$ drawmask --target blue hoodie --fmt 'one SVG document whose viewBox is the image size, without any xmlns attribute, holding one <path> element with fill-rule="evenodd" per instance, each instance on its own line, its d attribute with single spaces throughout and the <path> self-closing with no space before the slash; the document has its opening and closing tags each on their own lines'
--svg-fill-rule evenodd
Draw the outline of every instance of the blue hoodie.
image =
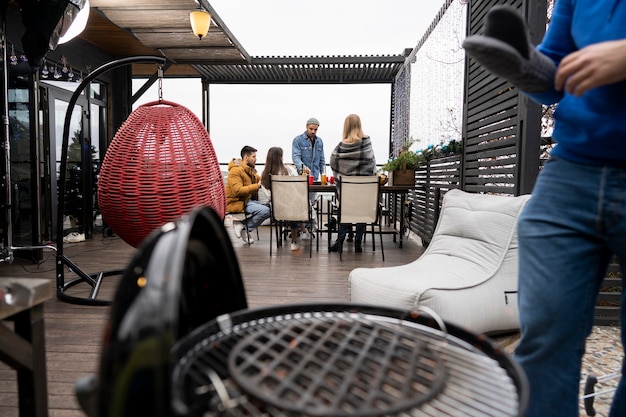
<svg viewBox="0 0 626 417">
<path fill-rule="evenodd" d="M 532 99 L 543 104 L 559 103 L 554 115 L 555 123 L 553 138 L 558 144 L 552 151 L 553 155 L 579 163 L 597 165 L 609 165 L 626 167 L 626 80 L 614 84 L 598 87 L 588 91 L 579 97 L 555 90 L 539 94 L 528 94 Z M 626 2 L 618 0 L 557 0 L 547 32 L 538 50 L 549 57 L 558 65 L 562 58 L 570 53 L 596 43 L 613 40 L 626 39 Z"/>
</svg>

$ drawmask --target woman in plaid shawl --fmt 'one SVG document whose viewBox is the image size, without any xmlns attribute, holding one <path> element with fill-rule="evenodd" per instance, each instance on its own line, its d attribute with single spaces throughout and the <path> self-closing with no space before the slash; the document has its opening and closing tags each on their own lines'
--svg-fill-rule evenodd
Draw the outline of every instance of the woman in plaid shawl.
<svg viewBox="0 0 626 417">
<path fill-rule="evenodd" d="M 336 146 L 331 155 L 330 160 L 330 166 L 333 171 L 334 176 L 340 180 L 340 176 L 370 176 L 375 175 L 376 169 L 376 165 L 374 151 L 369 136 L 365 135 L 362 130 L 360 117 L 355 114 L 349 114 L 344 121 L 343 137 L 342 141 Z M 341 251 L 344 239 L 350 227 L 349 225 L 339 224 L 338 238 L 334 245 L 329 250 L 335 252 Z M 362 238 L 365 231 L 365 224 L 356 226 L 355 252 L 362 252 Z"/>
</svg>

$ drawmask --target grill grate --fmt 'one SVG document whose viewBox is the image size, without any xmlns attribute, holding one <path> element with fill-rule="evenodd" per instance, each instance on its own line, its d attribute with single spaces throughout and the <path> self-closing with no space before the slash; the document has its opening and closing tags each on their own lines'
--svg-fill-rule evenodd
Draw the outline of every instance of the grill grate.
<svg viewBox="0 0 626 417">
<path fill-rule="evenodd" d="M 455 336 L 415 322 L 376 315 L 343 311 L 314 311 L 290 313 L 267 317 L 254 317 L 247 321 L 220 326 L 215 324 L 192 335 L 189 341 L 174 348 L 178 358 L 173 374 L 173 399 L 175 413 L 188 416 L 272 416 L 277 417 L 338 416 L 516 416 L 521 412 L 517 383 L 500 363 L 480 350 L 478 341 L 470 343 Z"/>
<path fill-rule="evenodd" d="M 305 321 L 296 321 L 278 329 L 256 331 L 238 342 L 229 358 L 229 372 L 236 383 L 246 392 L 263 402 L 302 415 L 338 417 L 349 416 L 373 416 L 396 413 L 402 410 L 413 408 L 436 395 L 443 387 L 445 371 L 437 355 L 423 342 L 415 341 L 412 334 L 369 321 L 349 319 L 315 318 Z"/>
</svg>

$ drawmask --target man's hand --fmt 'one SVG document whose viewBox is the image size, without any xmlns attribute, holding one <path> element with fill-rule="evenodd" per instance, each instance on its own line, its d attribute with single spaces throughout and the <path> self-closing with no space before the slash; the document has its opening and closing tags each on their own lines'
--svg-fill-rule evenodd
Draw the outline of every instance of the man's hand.
<svg viewBox="0 0 626 417">
<path fill-rule="evenodd" d="M 564 89 L 570 94 L 578 96 L 593 88 L 614 83 L 626 79 L 626 39 L 615 41 L 607 41 L 591 45 L 568 55 L 561 61 L 555 76 L 555 88 L 559 91 Z"/>
</svg>

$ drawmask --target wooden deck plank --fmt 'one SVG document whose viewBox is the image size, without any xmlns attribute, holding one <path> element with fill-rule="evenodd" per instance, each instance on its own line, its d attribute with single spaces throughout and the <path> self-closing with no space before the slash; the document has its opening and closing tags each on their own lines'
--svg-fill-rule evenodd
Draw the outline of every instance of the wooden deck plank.
<svg viewBox="0 0 626 417">
<path fill-rule="evenodd" d="M 288 244 L 269 255 L 269 227 L 261 227 L 259 240 L 249 247 L 232 234 L 232 228 L 228 228 L 241 270 L 249 306 L 254 307 L 305 302 L 347 302 L 349 298 L 348 273 L 356 267 L 392 266 L 409 262 L 420 256 L 423 250 L 418 240 L 405 239 L 403 249 L 399 248 L 390 235 L 384 235 L 385 259 L 383 264 L 377 240 L 377 251 L 371 252 L 371 238 L 368 237 L 363 253 L 357 255 L 347 242 L 341 263 L 337 253 L 328 253 L 326 236 L 321 236 L 319 253 L 313 248 L 312 259 L 308 255 L 308 242 L 302 242 L 300 251 L 292 252 Z M 110 310 L 109 306 L 87 306 L 65 303 L 55 297 L 44 304 L 49 405 L 49 417 L 84 417 L 75 398 L 74 385 L 78 378 L 97 372 L 104 327 Z M 96 234 L 94 239 L 64 246 L 64 254 L 88 274 L 125 268 L 136 251 L 117 237 L 104 238 Z M 46 278 L 55 282 L 55 252 L 46 250 L 43 261 L 38 264 L 18 258 L 12 263 L 0 263 L 0 277 Z M 0 417 L 18 417 L 16 372 L 0 362 Z M 111 298 L 120 277 L 105 277 L 98 298 Z M 85 283 L 67 290 L 67 294 L 86 297 L 91 289 Z M 71 271 L 65 271 L 65 282 L 76 277 Z"/>
</svg>

